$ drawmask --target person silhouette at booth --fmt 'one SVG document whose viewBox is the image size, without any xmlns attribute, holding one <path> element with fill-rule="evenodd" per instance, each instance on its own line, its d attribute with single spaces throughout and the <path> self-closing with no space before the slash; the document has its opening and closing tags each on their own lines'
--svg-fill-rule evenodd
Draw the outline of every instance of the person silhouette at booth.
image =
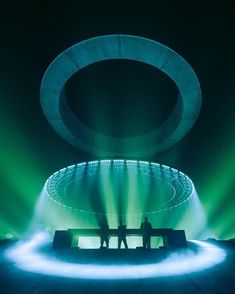
<svg viewBox="0 0 235 294">
<path fill-rule="evenodd" d="M 143 248 L 148 249 L 152 248 L 151 247 L 151 238 L 152 226 L 150 222 L 149 222 L 147 217 L 145 217 L 143 222 L 142 223 L 140 227 L 142 235 L 143 247 Z"/>
<path fill-rule="evenodd" d="M 122 241 L 124 245 L 127 250 L 128 248 L 126 237 L 126 225 L 123 224 L 122 220 L 120 220 L 118 228 L 118 249 L 122 248 L 121 247 L 121 245 Z"/>
<path fill-rule="evenodd" d="M 108 220 L 103 220 L 99 223 L 100 231 L 100 248 L 105 248 L 104 246 L 104 242 L 106 244 L 106 248 L 109 248 L 109 227 L 107 221 Z"/>
</svg>

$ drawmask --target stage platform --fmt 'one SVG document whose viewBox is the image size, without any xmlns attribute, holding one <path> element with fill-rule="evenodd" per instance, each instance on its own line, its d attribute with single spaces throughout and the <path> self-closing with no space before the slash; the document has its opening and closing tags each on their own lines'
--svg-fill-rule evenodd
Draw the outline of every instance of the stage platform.
<svg viewBox="0 0 235 294">
<path fill-rule="evenodd" d="M 119 293 L 133 293 L 137 294 L 144 293 L 178 293 L 182 294 L 205 293 L 220 293 L 225 294 L 234 293 L 235 289 L 235 277 L 234 273 L 235 257 L 235 241 L 216 241 L 210 240 L 210 242 L 222 248 L 226 251 L 227 257 L 224 262 L 206 270 L 193 273 L 179 275 L 167 277 L 148 278 L 128 279 L 96 279 L 92 276 L 85 278 L 65 278 L 34 273 L 25 271 L 16 267 L 15 263 L 7 259 L 4 255 L 5 250 L 14 244 L 14 242 L 0 242 L 0 283 L 1 293 L 5 294 L 12 293 L 31 293 L 104 293 L 102 294 L 110 293 L 114 294 Z M 84 258 L 83 262 L 86 263 L 90 260 L 97 261 L 101 257 L 110 263 L 110 256 L 115 264 L 119 258 L 120 262 L 128 257 L 130 262 L 137 262 L 137 257 L 139 264 L 143 257 L 152 259 L 153 255 L 158 256 L 159 260 L 169 253 L 164 250 L 152 250 L 142 255 L 141 250 L 80 250 L 76 249 L 55 251 L 47 248 L 47 254 L 49 253 L 66 260 L 67 258 L 76 263 L 78 257 L 81 263 L 81 254 Z"/>
</svg>

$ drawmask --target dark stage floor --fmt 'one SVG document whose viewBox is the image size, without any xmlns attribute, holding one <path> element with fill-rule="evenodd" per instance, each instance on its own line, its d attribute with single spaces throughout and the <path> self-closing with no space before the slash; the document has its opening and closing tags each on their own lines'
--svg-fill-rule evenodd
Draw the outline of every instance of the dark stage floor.
<svg viewBox="0 0 235 294">
<path fill-rule="evenodd" d="M 63 277 L 29 272 L 18 268 L 17 263 L 5 257 L 5 250 L 15 243 L 11 241 L 2 241 L 0 247 L 0 252 L 1 256 L 0 263 L 1 268 L 0 275 L 0 293 L 100 293 L 196 293 L 235 293 L 235 243 L 233 239 L 230 241 L 210 241 L 225 251 L 227 255 L 223 262 L 205 270 L 177 275 L 163 276 L 149 278 L 145 278 L 139 274 L 139 277 L 130 280 L 128 277 L 115 279 L 98 279 L 93 272 L 85 278 L 67 278 Z M 117 269 L 119 264 L 130 264 L 141 265 L 146 263 L 151 264 L 153 260 L 157 263 L 166 258 L 169 252 L 162 250 L 152 250 L 147 253 L 140 249 L 120 250 L 83 250 L 75 249 L 70 252 L 62 251 L 50 252 L 50 249 L 45 249 L 46 254 L 51 254 L 54 258 L 58 258 L 62 261 L 68 261 L 73 264 L 79 263 L 84 264 L 96 262 L 97 264 L 102 263 L 106 265 L 115 265 Z M 26 260 L 25 262 L 33 263 L 33 260 Z M 57 272 L 63 269 L 57 268 Z"/>
</svg>

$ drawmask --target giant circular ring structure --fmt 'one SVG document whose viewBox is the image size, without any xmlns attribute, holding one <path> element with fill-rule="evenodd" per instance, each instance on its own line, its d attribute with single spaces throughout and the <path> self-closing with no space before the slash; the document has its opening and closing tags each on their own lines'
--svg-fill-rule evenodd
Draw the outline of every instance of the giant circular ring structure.
<svg viewBox="0 0 235 294">
<path fill-rule="evenodd" d="M 40 91 L 41 103 L 44 113 L 49 122 L 53 128 L 61 137 L 74 146 L 84 151 L 100 157 L 108 157 L 112 156 L 141 158 L 155 154 L 173 145 L 182 138 L 190 130 L 198 116 L 201 106 L 201 92 L 199 82 L 195 73 L 191 67 L 181 56 L 171 49 L 155 41 L 141 37 L 129 35 L 107 35 L 89 39 L 76 44 L 62 52 L 49 66 L 43 78 Z M 170 77 L 175 83 L 179 90 L 177 103 L 174 109 L 165 122 L 161 124 L 158 128 L 145 134 L 138 136 L 126 138 L 122 138 L 107 136 L 97 132 L 89 128 L 80 121 L 74 114 L 70 108 L 66 99 L 65 85 L 69 78 L 78 71 L 91 64 L 98 62 L 113 59 L 124 59 L 136 61 L 148 64 L 160 70 Z"/>
<path fill-rule="evenodd" d="M 129 177 L 129 185 L 131 185 L 133 189 L 137 189 L 134 186 L 136 182 L 131 182 L 131 177 L 142 177 L 138 180 L 147 182 L 149 179 L 153 179 L 150 185 L 152 191 L 151 197 L 154 202 L 149 210 L 143 211 L 145 215 L 168 211 L 185 203 L 192 197 L 194 190 L 194 185 L 188 176 L 177 170 L 164 165 L 150 162 L 131 160 L 103 160 L 81 163 L 64 168 L 51 175 L 45 183 L 44 190 L 47 196 L 54 202 L 76 212 L 96 214 L 117 215 L 117 211 L 108 211 L 104 212 L 97 210 L 86 210 L 84 204 L 87 200 L 86 197 L 92 197 L 96 194 L 96 201 L 100 201 L 97 197 L 97 190 L 95 193 L 94 183 L 94 179 L 89 182 L 89 178 L 99 178 L 97 171 L 100 170 L 103 175 L 106 175 L 106 181 L 111 181 L 114 187 L 116 179 L 120 180 L 120 176 L 122 177 L 121 186 L 125 186 L 125 182 L 123 176 Z M 143 210 L 136 209 L 134 203 L 139 201 L 137 192 L 135 195 L 135 199 L 132 204 L 132 210 L 124 214 L 127 215 L 131 215 L 142 216 Z M 154 184 L 163 186 L 168 189 L 159 201 L 159 193 L 154 193 Z M 93 186 L 92 190 L 88 193 L 79 193 L 79 185 L 84 185 L 84 179 L 87 184 Z M 69 189 L 67 188 L 75 183 L 75 192 L 73 195 Z M 127 202 L 128 194 L 124 194 L 125 202 Z M 120 186 L 119 188 L 118 197 L 121 197 Z M 110 176 L 112 173 L 115 177 L 111 179 Z M 119 181 L 116 182 L 120 185 Z"/>
</svg>

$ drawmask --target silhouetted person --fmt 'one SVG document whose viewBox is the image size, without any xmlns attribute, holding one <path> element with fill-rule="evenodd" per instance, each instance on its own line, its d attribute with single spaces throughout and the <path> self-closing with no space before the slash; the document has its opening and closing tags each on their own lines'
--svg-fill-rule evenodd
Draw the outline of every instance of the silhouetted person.
<svg viewBox="0 0 235 294">
<path fill-rule="evenodd" d="M 99 225 L 101 230 L 100 233 L 100 248 L 103 248 L 104 247 L 104 243 L 105 243 L 107 248 L 109 248 L 109 227 L 107 222 L 106 220 L 99 223 Z"/>
<path fill-rule="evenodd" d="M 121 247 L 121 243 L 123 242 L 126 249 L 128 249 L 128 247 L 126 237 L 126 225 L 123 225 L 122 220 L 120 220 L 118 228 L 118 249 L 122 248 Z"/>
<path fill-rule="evenodd" d="M 148 222 L 148 218 L 146 216 L 144 219 L 144 222 L 142 223 L 140 228 L 142 232 L 143 243 L 143 247 L 149 249 L 150 249 L 150 246 L 152 226 L 150 222 Z"/>
</svg>

